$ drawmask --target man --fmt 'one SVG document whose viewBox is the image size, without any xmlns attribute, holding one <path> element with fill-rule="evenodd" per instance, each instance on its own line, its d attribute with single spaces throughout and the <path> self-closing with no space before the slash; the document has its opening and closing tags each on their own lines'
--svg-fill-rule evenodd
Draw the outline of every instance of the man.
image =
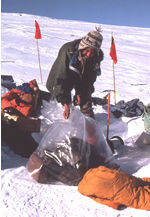
<svg viewBox="0 0 150 217">
<path fill-rule="evenodd" d="M 103 53 L 100 48 L 102 43 L 103 38 L 101 34 L 99 29 L 96 29 L 96 31 L 92 31 L 87 34 L 84 38 L 67 43 L 63 45 L 60 49 L 58 56 L 53 65 L 47 80 L 46 87 L 55 98 L 59 102 L 64 106 L 64 111 L 63 116 L 67 119 L 70 113 L 70 109 L 69 107 L 72 101 L 71 96 L 71 91 L 75 88 L 75 95 L 73 99 L 74 104 L 80 106 L 81 112 L 87 116 L 94 118 L 94 114 L 92 109 L 92 105 L 91 96 L 94 91 L 94 82 L 96 81 L 97 75 L 101 75 L 100 63 L 103 59 Z"/>
</svg>

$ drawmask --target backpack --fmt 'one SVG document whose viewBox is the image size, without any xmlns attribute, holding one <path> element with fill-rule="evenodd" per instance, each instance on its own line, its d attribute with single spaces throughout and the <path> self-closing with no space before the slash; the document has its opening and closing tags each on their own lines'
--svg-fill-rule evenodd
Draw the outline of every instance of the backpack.
<svg viewBox="0 0 150 217">
<path fill-rule="evenodd" d="M 150 102 L 148 105 L 144 107 L 144 109 L 143 118 L 145 131 L 148 133 L 150 133 Z"/>
</svg>

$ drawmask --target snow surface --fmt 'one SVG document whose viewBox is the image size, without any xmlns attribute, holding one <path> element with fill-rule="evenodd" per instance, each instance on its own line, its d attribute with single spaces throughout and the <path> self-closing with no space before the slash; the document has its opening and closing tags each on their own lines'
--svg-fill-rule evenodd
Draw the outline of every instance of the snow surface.
<svg viewBox="0 0 150 217">
<path fill-rule="evenodd" d="M 65 42 L 80 38 L 87 34 L 89 31 L 94 30 L 96 23 L 92 23 L 66 20 L 60 20 L 25 14 L 1 13 L 1 27 L 2 31 L 1 44 L 2 45 L 1 52 L 1 74 L 6 75 L 12 75 L 18 85 L 36 78 L 39 85 L 40 89 L 46 90 L 45 85 L 50 69 L 57 55 L 59 49 Z M 14 216 L 17 217 L 48 217 L 52 216 L 57 217 L 100 217 L 104 216 L 113 217 L 150 216 L 150 211 L 127 208 L 122 211 L 118 211 L 104 205 L 102 205 L 82 195 L 78 192 L 77 187 L 61 185 L 47 185 L 37 183 L 29 176 L 26 166 L 28 159 L 20 157 L 11 151 L 7 145 L 2 144 L 1 156 L 2 160 L 1 167 L 1 196 L 1 216 L 10 217 Z M 111 104 L 114 104 L 113 88 L 112 61 L 109 55 L 111 34 L 113 32 L 117 50 L 118 62 L 115 66 L 116 82 L 116 94 L 117 102 L 122 99 L 128 101 L 138 97 L 146 106 L 150 101 L 150 70 L 150 45 L 149 41 L 150 37 L 150 28 L 142 28 L 106 25 L 101 24 L 103 37 L 104 37 L 102 48 L 104 52 L 105 58 L 101 65 L 102 74 L 97 80 L 95 84 L 95 92 L 93 96 L 103 98 L 109 91 L 111 94 Z M 136 140 L 144 130 L 142 117 L 134 118 L 121 117 L 117 119 L 111 113 L 110 126 L 110 137 L 115 136 L 120 136 L 124 141 L 125 145 L 118 148 L 115 157 L 122 170 L 126 171 L 139 177 L 150 177 L 150 146 L 146 145 L 140 146 L 135 145 Z M 34 22 L 36 18 L 41 28 L 42 38 L 39 42 L 40 57 L 43 79 L 43 83 L 41 83 L 39 70 L 36 41 L 34 38 L 35 29 Z M 107 112 L 98 104 L 94 109 L 96 120 L 99 122 L 104 133 L 106 135 Z M 2 96 L 7 89 L 2 88 Z M 32 135 L 35 137 L 39 135 Z"/>
</svg>

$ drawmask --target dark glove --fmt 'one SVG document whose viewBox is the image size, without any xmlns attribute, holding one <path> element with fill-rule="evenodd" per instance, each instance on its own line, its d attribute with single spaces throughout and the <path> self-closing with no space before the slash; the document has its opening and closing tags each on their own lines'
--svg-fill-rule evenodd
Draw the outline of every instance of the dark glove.
<svg viewBox="0 0 150 217">
<path fill-rule="evenodd" d="M 82 104 L 81 103 L 81 99 L 79 95 L 75 95 L 73 99 L 73 102 L 75 106 L 78 105 Z"/>
<path fill-rule="evenodd" d="M 70 112 L 69 105 L 65 104 L 64 105 L 64 110 L 63 115 L 65 119 L 68 119 L 70 114 Z"/>
</svg>

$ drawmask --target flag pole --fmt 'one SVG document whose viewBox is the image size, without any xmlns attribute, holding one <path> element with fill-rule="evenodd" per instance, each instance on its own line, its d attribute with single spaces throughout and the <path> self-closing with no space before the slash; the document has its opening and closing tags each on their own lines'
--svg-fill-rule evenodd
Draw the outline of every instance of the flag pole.
<svg viewBox="0 0 150 217">
<path fill-rule="evenodd" d="M 107 116 L 107 133 L 106 138 L 108 142 L 109 136 L 109 126 L 110 112 L 110 94 L 109 92 L 107 96 L 108 98 L 108 107 L 107 111 L 108 109 Z"/>
<path fill-rule="evenodd" d="M 40 62 L 40 56 L 39 52 L 38 39 L 37 40 L 37 44 L 38 58 L 39 65 L 40 73 L 41 83 L 43 83 L 42 78 L 42 74 Z"/>
<path fill-rule="evenodd" d="M 114 104 L 116 104 L 116 94 L 115 81 L 115 75 L 114 66 L 114 62 L 112 63 L 113 73 L 113 77 L 114 91 Z"/>
</svg>

